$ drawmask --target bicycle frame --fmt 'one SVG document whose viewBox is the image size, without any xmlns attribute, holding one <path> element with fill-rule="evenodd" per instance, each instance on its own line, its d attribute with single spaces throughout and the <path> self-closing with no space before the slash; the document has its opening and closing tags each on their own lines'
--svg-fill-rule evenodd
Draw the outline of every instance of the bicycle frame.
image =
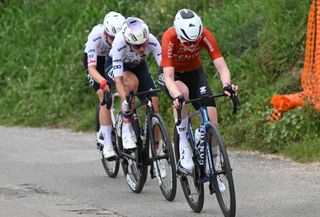
<svg viewBox="0 0 320 217">
<path fill-rule="evenodd" d="M 147 165 L 151 165 L 152 161 L 156 160 L 154 159 L 149 157 L 148 158 L 146 153 L 148 153 L 149 147 L 150 137 L 150 133 L 147 126 L 150 126 L 151 118 L 151 117 L 154 112 L 154 110 L 152 102 L 152 98 L 150 95 L 150 91 L 146 91 L 138 93 L 133 93 L 132 91 L 128 94 L 132 96 L 131 97 L 135 96 L 144 95 L 145 99 L 144 100 L 139 102 L 140 103 L 133 108 L 132 107 L 133 114 L 133 118 L 134 120 L 138 120 L 138 128 L 134 129 L 137 136 L 138 135 L 143 135 L 143 138 L 141 138 L 141 142 L 142 148 L 146 152 L 144 156 L 143 162 Z M 142 106 L 146 106 L 146 112 L 144 124 L 143 129 L 141 129 L 140 123 L 137 112 L 136 110 L 141 107 L 144 107 Z M 159 89 L 157 89 L 153 91 L 159 91 Z"/>
<path fill-rule="evenodd" d="M 198 102 L 200 106 L 198 110 L 188 115 L 187 138 L 193 152 L 194 169 L 191 171 L 185 169 L 179 165 L 180 161 L 177 160 L 178 166 L 178 172 L 180 175 L 181 185 L 187 202 L 194 212 L 199 212 L 202 210 L 204 201 L 204 182 L 209 182 L 209 186 L 210 194 L 215 193 L 220 207 L 225 217 L 226 216 L 235 217 L 235 194 L 231 168 L 226 150 L 221 136 L 216 126 L 209 119 L 207 108 L 205 104 L 209 100 L 216 97 L 227 96 L 223 93 L 209 96 L 202 92 L 200 97 L 195 99 L 184 101 L 183 97 L 177 97 L 180 105 L 177 109 L 178 119 L 175 126 L 179 126 L 181 122 L 181 115 L 182 103 L 185 102 L 185 104 Z M 197 116 L 201 118 L 201 137 L 199 143 L 195 144 L 195 135 L 192 126 L 192 119 Z M 233 113 L 235 114 L 240 106 L 240 102 L 234 92 L 229 92 L 233 105 Z M 180 150 L 179 135 L 176 128 L 174 141 L 175 143 L 176 153 L 179 157 Z M 217 152 L 215 147 L 218 147 Z M 227 181 L 225 184 L 223 180 Z"/>
<path fill-rule="evenodd" d="M 211 127 L 216 128 L 216 127 L 210 120 L 207 112 L 207 108 L 205 104 L 204 105 L 204 100 L 207 100 L 211 98 L 215 98 L 219 97 L 226 96 L 223 92 L 219 94 L 210 96 L 204 95 L 199 98 L 185 101 L 186 104 L 194 102 L 200 102 L 200 108 L 196 111 L 189 115 L 188 116 L 189 124 L 188 129 L 188 133 L 191 146 L 192 146 L 193 154 L 195 157 L 194 163 L 198 165 L 201 168 L 200 173 L 200 181 L 205 182 L 209 181 L 215 176 L 216 172 L 214 169 L 214 165 L 212 153 L 212 148 L 209 144 L 206 137 L 203 143 L 203 155 L 199 154 L 199 150 L 196 146 L 194 132 L 192 126 L 192 118 L 200 114 L 201 120 L 201 125 L 204 135 L 206 135 L 207 128 Z M 237 113 L 237 111 L 240 107 L 240 103 L 235 95 L 233 95 L 229 98 L 231 98 L 233 105 L 233 114 Z M 180 111 L 178 109 L 178 121 L 176 125 L 180 124 L 181 118 L 181 108 Z M 207 173 L 206 168 L 206 163 L 210 163 L 209 164 L 209 173 Z M 206 160 L 208 158 L 208 162 Z"/>
<path fill-rule="evenodd" d="M 141 139 L 141 141 L 137 143 L 141 145 L 143 150 L 147 150 L 149 146 L 149 142 L 150 136 L 147 127 L 150 123 L 151 119 L 151 115 L 155 112 L 154 111 L 152 103 L 152 97 L 148 94 L 146 94 L 151 92 L 149 91 L 144 91 L 146 92 L 141 92 L 137 94 L 132 93 L 131 91 L 128 96 L 132 98 L 127 100 L 132 101 L 133 97 L 136 96 L 141 95 L 145 95 L 145 99 L 133 108 L 132 107 L 133 115 L 133 119 L 134 121 L 138 120 L 138 115 L 136 111 L 139 108 L 146 105 L 146 110 L 147 108 L 143 131 L 140 126 L 140 121 L 138 121 L 138 127 L 134 129 L 136 135 L 141 135 L 141 129 L 142 131 L 143 138 L 138 138 L 136 139 Z M 119 124 L 116 119 L 115 111 L 114 107 L 114 103 L 112 103 L 110 110 L 111 112 L 111 117 L 113 126 L 115 127 L 119 137 L 120 135 L 121 137 L 121 133 L 116 125 Z M 139 162 L 138 156 L 134 157 L 127 153 L 122 151 L 118 150 L 118 154 L 120 158 L 124 156 L 129 159 Z M 156 160 L 155 159 L 151 159 L 144 156 L 139 156 L 144 158 L 143 161 L 146 165 L 150 165 L 152 161 Z M 112 100 L 112 102 L 114 102 L 115 97 L 119 97 L 119 93 L 118 92 L 111 94 Z M 157 89 L 153 91 L 160 91 Z"/>
<path fill-rule="evenodd" d="M 203 130 L 204 135 L 206 135 L 206 130 L 209 125 L 213 125 L 209 119 L 206 106 L 201 106 L 198 111 L 197 111 L 193 113 L 188 116 L 189 122 L 188 130 L 188 134 L 192 136 L 188 138 L 192 141 L 191 142 L 194 156 L 195 156 L 195 162 L 201 169 L 202 167 L 200 176 L 201 178 L 200 182 L 205 182 L 210 181 L 210 179 L 214 177 L 215 173 L 215 171 L 213 171 L 212 148 L 205 139 L 203 143 L 203 155 L 201 155 L 197 147 L 196 148 L 195 140 L 194 131 L 192 127 L 192 119 L 200 114 L 201 120 L 201 126 Z M 208 174 L 205 168 L 207 163 L 209 164 L 209 169 L 210 173 Z M 209 160 L 208 162 L 206 160 L 206 159 L 207 155 Z"/>
</svg>

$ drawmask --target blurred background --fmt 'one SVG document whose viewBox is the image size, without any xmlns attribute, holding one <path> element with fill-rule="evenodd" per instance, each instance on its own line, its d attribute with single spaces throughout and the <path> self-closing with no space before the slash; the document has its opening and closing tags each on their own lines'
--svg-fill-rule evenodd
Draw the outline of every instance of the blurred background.
<svg viewBox="0 0 320 217">
<path fill-rule="evenodd" d="M 220 129 L 229 149 L 256 150 L 265 153 L 279 153 L 301 162 L 320 161 L 320 111 L 309 105 L 288 111 L 278 122 L 270 122 L 270 116 L 273 110 L 270 100 L 273 95 L 279 93 L 283 94 L 301 91 L 301 73 L 303 69 L 308 16 L 311 0 L 161 0 L 82 0 L 0 0 L 0 124 L 11 126 L 15 125 L 22 126 L 60 128 L 70 128 L 76 131 L 94 131 L 95 106 L 97 102 L 97 96 L 88 84 L 82 62 L 84 45 L 93 26 L 102 22 L 105 15 L 111 10 L 119 12 L 126 16 L 138 16 L 148 24 L 151 32 L 161 41 L 162 33 L 173 24 L 175 13 L 182 8 L 189 8 L 198 13 L 204 24 L 215 36 L 232 74 L 232 82 L 239 85 L 239 98 L 242 103 L 241 111 L 235 116 L 231 114 L 232 105 L 228 99 L 217 99 Z M 219 76 L 204 49 L 201 55 L 204 68 L 209 79 L 212 90 L 217 93 L 222 91 Z M 168 108 L 171 102 L 165 95 L 160 94 L 160 111 L 172 133 L 173 131 L 172 109 Z M 155 80 L 158 66 L 151 57 L 148 64 Z"/>
</svg>

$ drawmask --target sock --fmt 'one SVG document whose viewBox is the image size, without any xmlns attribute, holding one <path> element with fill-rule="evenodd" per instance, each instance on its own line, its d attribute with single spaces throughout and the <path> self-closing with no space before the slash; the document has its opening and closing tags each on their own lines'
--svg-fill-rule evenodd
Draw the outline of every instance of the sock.
<svg viewBox="0 0 320 217">
<path fill-rule="evenodd" d="M 186 137 L 188 122 L 188 118 L 184 118 L 183 120 L 182 118 L 180 125 L 176 126 L 177 131 L 179 135 L 180 140 L 180 144 L 189 146 L 189 144 L 187 140 L 187 135 Z"/>
<path fill-rule="evenodd" d="M 100 126 L 101 130 L 104 140 L 104 145 L 109 146 L 113 147 L 112 146 L 112 142 L 111 135 L 112 126 L 110 125 L 102 125 Z"/>
<path fill-rule="evenodd" d="M 127 123 L 123 122 L 122 129 L 122 133 L 126 133 L 130 132 L 131 124 L 132 123 Z"/>
</svg>

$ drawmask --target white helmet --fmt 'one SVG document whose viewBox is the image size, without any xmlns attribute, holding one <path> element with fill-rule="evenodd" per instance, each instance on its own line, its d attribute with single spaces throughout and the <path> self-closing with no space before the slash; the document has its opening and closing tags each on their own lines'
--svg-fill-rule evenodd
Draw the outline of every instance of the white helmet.
<svg viewBox="0 0 320 217">
<path fill-rule="evenodd" d="M 189 9 L 182 9 L 177 12 L 177 13 L 175 17 L 174 24 L 174 26 L 176 33 L 181 40 L 186 41 L 196 41 L 201 36 L 203 28 L 202 22 L 200 18 L 196 13 Z"/>
<path fill-rule="evenodd" d="M 122 26 L 123 25 L 125 21 L 125 17 L 119 13 L 112 11 L 107 14 L 106 15 L 104 18 L 103 24 L 106 32 L 111 36 L 115 36 L 115 34 L 121 30 Z"/>
<path fill-rule="evenodd" d="M 139 45 L 144 43 L 148 40 L 149 36 L 149 31 L 148 27 L 143 20 L 140 19 L 136 17 L 128 17 L 125 22 L 125 23 L 122 28 L 122 31 L 125 39 L 127 43 L 135 45 Z"/>
</svg>

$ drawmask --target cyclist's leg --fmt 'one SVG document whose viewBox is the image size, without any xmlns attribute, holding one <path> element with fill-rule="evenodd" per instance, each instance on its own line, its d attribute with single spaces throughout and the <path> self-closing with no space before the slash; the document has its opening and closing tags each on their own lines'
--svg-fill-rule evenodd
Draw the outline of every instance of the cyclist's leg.
<svg viewBox="0 0 320 217">
<path fill-rule="evenodd" d="M 106 158 L 111 157 L 115 155 L 113 148 L 111 137 L 112 124 L 111 119 L 111 115 L 110 110 L 105 107 L 107 106 L 101 106 L 100 104 L 99 114 L 99 119 L 100 127 L 102 135 L 103 135 L 104 141 L 103 153 Z M 88 71 L 87 64 L 87 56 L 85 53 L 84 61 L 84 65 L 86 70 L 89 83 L 93 88 L 97 94 L 99 98 L 99 102 L 101 103 L 103 100 L 104 94 L 100 87 L 99 83 L 97 83 L 89 73 Z M 98 56 L 97 61 L 96 69 L 100 74 L 102 76 L 105 78 L 104 73 L 105 61 L 105 57 L 101 56 Z"/>
<path fill-rule="evenodd" d="M 180 125 L 176 126 L 178 134 L 179 134 L 179 145 L 180 159 L 180 163 L 183 168 L 188 170 L 192 170 L 193 166 L 194 166 L 192 158 L 192 151 L 189 142 L 187 138 L 188 120 L 188 113 L 187 106 L 183 106 L 181 112 L 181 121 Z M 185 100 L 189 99 L 189 89 L 185 82 L 186 81 L 184 73 L 177 73 L 176 71 L 175 78 L 175 83 L 179 90 L 183 95 Z M 165 89 L 166 93 L 170 96 L 170 95 L 163 81 L 163 70 L 160 66 L 158 73 L 158 82 L 161 88 Z M 176 121 L 177 119 L 177 113 L 175 109 L 174 110 L 174 115 Z"/>
<path fill-rule="evenodd" d="M 137 91 L 140 92 L 149 91 L 147 90 L 155 89 L 155 84 L 153 79 L 149 71 L 145 61 L 143 61 L 137 66 L 131 69 L 130 70 L 135 74 L 138 79 L 139 83 L 138 82 L 138 87 Z M 153 101 L 153 107 L 155 112 L 158 112 L 158 94 L 155 92 L 151 94 Z M 139 100 L 143 100 L 143 96 L 139 96 Z"/>
<path fill-rule="evenodd" d="M 136 148 L 136 140 L 132 126 L 131 121 L 131 117 L 132 113 L 128 113 L 130 114 L 123 114 L 122 136 L 123 146 L 124 149 L 131 149 Z M 133 73 L 131 69 L 128 69 L 126 67 L 123 76 L 123 80 L 126 93 L 127 95 L 132 89 L 135 93 L 137 91 L 139 83 L 137 76 Z"/>
</svg>

